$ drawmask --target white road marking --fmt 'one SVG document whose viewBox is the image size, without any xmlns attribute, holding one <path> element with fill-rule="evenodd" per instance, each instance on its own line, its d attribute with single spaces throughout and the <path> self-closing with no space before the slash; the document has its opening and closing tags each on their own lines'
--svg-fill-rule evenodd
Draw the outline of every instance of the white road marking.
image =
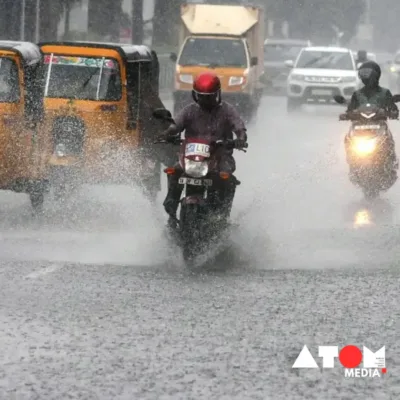
<svg viewBox="0 0 400 400">
<path fill-rule="evenodd" d="M 26 276 L 25 275 L 25 279 L 36 279 L 46 275 L 57 271 L 64 267 L 64 265 L 62 264 L 52 264 L 50 265 L 32 273 L 31 273 Z"/>
</svg>

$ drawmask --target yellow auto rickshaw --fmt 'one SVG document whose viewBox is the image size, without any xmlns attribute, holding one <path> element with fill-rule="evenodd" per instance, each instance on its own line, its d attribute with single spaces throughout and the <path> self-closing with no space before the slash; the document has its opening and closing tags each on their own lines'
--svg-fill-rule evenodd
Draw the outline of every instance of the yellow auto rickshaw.
<svg viewBox="0 0 400 400">
<path fill-rule="evenodd" d="M 46 124 L 44 119 L 43 104 L 42 74 L 43 56 L 38 46 L 30 42 L 0 41 L 0 189 L 29 194 L 32 206 L 36 210 L 42 206 L 45 192 L 47 188 L 46 176 L 47 160 L 43 157 L 46 138 Z"/>
<path fill-rule="evenodd" d="M 82 184 L 139 184 L 152 198 L 161 190 L 161 160 L 152 143 L 152 137 L 162 129 L 159 122 L 152 118 L 153 109 L 164 107 L 158 95 L 158 81 L 159 67 L 156 54 L 146 46 L 140 45 L 96 43 L 90 42 L 48 42 L 39 44 L 44 56 L 45 73 L 44 84 L 44 105 L 46 114 L 52 121 L 52 138 L 48 156 L 49 178 L 54 191 L 64 195 L 67 187 L 78 187 Z"/>
</svg>

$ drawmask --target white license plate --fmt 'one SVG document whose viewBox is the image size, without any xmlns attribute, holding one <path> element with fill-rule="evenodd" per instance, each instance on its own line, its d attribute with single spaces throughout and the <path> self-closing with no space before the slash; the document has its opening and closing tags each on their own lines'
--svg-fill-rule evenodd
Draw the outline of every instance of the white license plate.
<svg viewBox="0 0 400 400">
<path fill-rule="evenodd" d="M 312 90 L 312 95 L 321 96 L 328 96 L 332 95 L 332 91 L 331 90 L 315 89 L 317 90 Z"/>
<path fill-rule="evenodd" d="M 185 184 L 199 186 L 212 186 L 212 180 L 210 179 L 201 179 L 189 178 L 185 177 L 179 179 L 179 184 Z"/>
</svg>

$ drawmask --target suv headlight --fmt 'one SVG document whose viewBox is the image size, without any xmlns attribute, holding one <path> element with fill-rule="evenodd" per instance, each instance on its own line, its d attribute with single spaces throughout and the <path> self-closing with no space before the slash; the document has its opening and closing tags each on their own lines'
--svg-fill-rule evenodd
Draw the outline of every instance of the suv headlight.
<svg viewBox="0 0 400 400">
<path fill-rule="evenodd" d="M 179 74 L 179 79 L 182 83 L 191 84 L 193 83 L 193 76 L 188 74 L 181 74 L 180 76 Z"/>
<path fill-rule="evenodd" d="M 208 172 L 208 160 L 202 161 L 194 161 L 189 159 L 185 159 L 185 170 L 186 174 L 194 178 L 200 178 L 206 176 Z"/>
<path fill-rule="evenodd" d="M 304 81 L 305 77 L 304 75 L 298 74 L 292 74 L 289 76 L 289 80 L 298 81 Z"/>
</svg>

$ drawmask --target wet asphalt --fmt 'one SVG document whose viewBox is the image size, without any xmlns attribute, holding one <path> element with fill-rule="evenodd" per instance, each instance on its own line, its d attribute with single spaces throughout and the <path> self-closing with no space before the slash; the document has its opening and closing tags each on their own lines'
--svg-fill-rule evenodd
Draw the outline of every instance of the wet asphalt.
<svg viewBox="0 0 400 400">
<path fill-rule="evenodd" d="M 342 140 L 348 124 L 336 121 L 341 107 L 308 107 L 300 113 L 287 116 L 284 99 L 265 97 L 256 121 L 249 128 L 249 152 L 237 155 L 239 187 L 235 201 L 234 217 L 239 226 L 232 234 L 227 248 L 194 273 L 185 268 L 177 249 L 169 246 L 162 229 L 165 219 L 161 205 L 164 193 L 160 194 L 156 207 L 150 206 L 137 189 L 123 187 L 87 188 L 64 202 L 47 201 L 42 218 L 32 217 L 26 196 L 0 192 L 0 399 L 28 400 L 99 399 L 106 400 L 205 399 L 331 400 L 398 399 L 400 394 L 400 344 L 398 340 L 399 324 L 400 186 L 395 186 L 373 205 L 365 203 L 359 190 L 349 184 Z M 364 345 L 374 351 L 386 345 L 386 374 L 379 378 L 345 378 L 343 369 L 336 360 L 334 369 L 296 370 L 290 368 L 305 343 L 322 367 L 317 345 Z M 391 126 L 399 143 L 400 124 L 394 121 Z"/>
</svg>

